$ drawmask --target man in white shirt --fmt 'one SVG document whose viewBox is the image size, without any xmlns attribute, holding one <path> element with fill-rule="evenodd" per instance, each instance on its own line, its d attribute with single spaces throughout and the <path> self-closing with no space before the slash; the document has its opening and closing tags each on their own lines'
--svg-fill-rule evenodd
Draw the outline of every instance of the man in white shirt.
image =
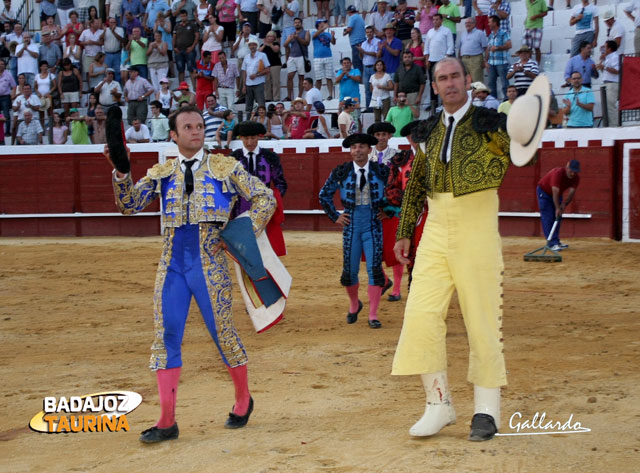
<svg viewBox="0 0 640 473">
<path fill-rule="evenodd" d="M 603 14 L 603 19 L 606 29 L 605 41 L 610 40 L 614 40 L 617 44 L 618 48 L 617 49 L 618 54 L 624 54 L 625 36 L 625 31 L 624 27 L 620 22 L 616 21 L 614 14 L 612 10 L 609 10 Z M 601 46 L 601 51 L 604 55 L 605 46 Z"/>
<path fill-rule="evenodd" d="M 436 13 L 433 17 L 434 27 L 427 33 L 424 46 L 425 61 L 428 65 L 430 81 L 433 81 L 433 69 L 438 61 L 446 57 L 454 55 L 454 43 L 452 34 L 449 28 L 441 26 L 443 18 L 440 13 Z M 431 87 L 430 89 L 432 109 L 435 109 L 434 105 L 437 101 L 437 96 Z"/>
<path fill-rule="evenodd" d="M 126 141 L 129 143 L 149 143 L 151 138 L 150 134 L 149 129 L 146 125 L 142 124 L 139 119 L 134 119 L 131 127 L 126 130 L 125 135 Z"/>
<path fill-rule="evenodd" d="M 634 50 L 636 54 L 640 54 L 640 0 L 632 0 L 624 9 L 625 14 L 633 21 L 635 29 L 634 32 Z"/>
<path fill-rule="evenodd" d="M 306 77 L 303 82 L 303 87 L 304 91 L 302 97 L 307 103 L 306 111 L 310 112 L 310 117 L 318 117 L 318 112 L 315 107 L 315 103 L 318 102 L 322 103 L 323 99 L 322 93 L 318 89 L 314 87 L 313 83 L 313 79 L 310 77 Z"/>
<path fill-rule="evenodd" d="M 115 81 L 115 71 L 111 68 L 107 68 L 106 71 L 105 79 L 98 84 L 94 89 L 94 92 L 99 94 L 99 103 L 106 107 L 113 105 L 115 103 L 120 103 L 122 95 L 122 89 L 119 82 Z"/>
<path fill-rule="evenodd" d="M 33 86 L 35 77 L 38 72 L 38 67 L 39 47 L 31 42 L 31 35 L 25 32 L 23 35 L 23 43 L 16 47 L 17 69 L 18 74 L 24 74 L 27 82 L 28 83 Z"/>
<path fill-rule="evenodd" d="M 608 125 L 612 127 L 619 126 L 619 117 L 617 103 L 619 92 L 619 83 L 620 63 L 617 43 L 613 40 L 607 40 L 605 44 L 605 57 L 596 67 L 603 72 L 602 76 L 605 88 L 607 109 Z"/>
<path fill-rule="evenodd" d="M 237 65 L 238 71 L 242 70 L 244 58 L 249 54 L 249 41 L 258 41 L 258 37 L 251 34 L 251 23 L 245 22 L 242 27 L 241 33 L 236 40 L 232 47 L 232 51 L 237 59 Z M 239 99 L 237 103 L 241 103 L 244 99 L 244 92 L 240 89 Z"/>
<path fill-rule="evenodd" d="M 104 43 L 104 31 L 98 28 L 99 24 L 98 20 L 95 19 L 90 21 L 89 28 L 84 30 L 81 34 L 79 40 L 79 44 L 84 48 L 82 64 L 84 73 L 87 74 L 90 66 L 94 61 L 97 54 L 102 51 L 102 46 Z"/>
<path fill-rule="evenodd" d="M 374 36 L 374 27 L 370 25 L 365 28 L 366 40 L 356 47 L 362 56 L 363 72 L 363 82 L 365 90 L 365 104 L 367 108 L 367 111 L 371 112 L 370 106 L 372 94 L 370 86 L 369 87 L 371 77 L 375 72 L 374 68 L 378 53 L 380 40 Z"/>
<path fill-rule="evenodd" d="M 265 105 L 265 101 L 264 88 L 266 80 L 266 75 L 269 75 L 270 65 L 267 57 L 264 53 L 257 51 L 258 43 L 258 39 L 250 39 L 248 45 L 250 52 L 244 59 L 242 66 L 242 91 L 245 96 L 245 110 L 249 116 L 253 109 L 254 101 L 263 106 Z"/>
<path fill-rule="evenodd" d="M 122 47 L 122 42 L 125 37 L 123 28 L 117 26 L 117 21 L 115 16 L 110 16 L 104 27 L 104 41 L 105 63 L 107 67 L 112 68 L 115 72 L 115 80 L 119 83 L 121 79 L 120 74 L 120 62 Z"/>
<path fill-rule="evenodd" d="M 30 109 L 33 113 L 38 112 L 41 106 L 41 102 L 37 95 L 33 94 L 31 85 L 25 84 L 23 87 L 21 95 L 17 96 L 13 103 L 13 112 L 18 114 L 17 115 L 18 122 L 24 119 L 24 111 Z"/>
<path fill-rule="evenodd" d="M 8 49 L 13 41 L 19 45 L 23 44 L 23 29 L 21 23 L 16 23 L 13 28 L 13 32 L 9 33 L 4 38 L 5 47 Z M 17 70 L 17 58 L 15 54 L 11 54 L 9 62 L 8 67 L 16 82 L 18 73 Z"/>
</svg>

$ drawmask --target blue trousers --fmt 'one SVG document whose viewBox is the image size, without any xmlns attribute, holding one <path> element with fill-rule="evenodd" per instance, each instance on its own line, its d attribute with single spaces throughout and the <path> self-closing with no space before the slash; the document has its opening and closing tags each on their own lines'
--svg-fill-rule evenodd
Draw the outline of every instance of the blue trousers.
<svg viewBox="0 0 640 473">
<path fill-rule="evenodd" d="M 154 299 L 155 331 L 155 339 L 152 347 L 151 370 L 168 369 L 182 366 L 181 345 L 192 296 L 195 298 L 207 328 L 220 353 L 224 364 L 233 367 L 242 365 L 247 363 L 245 350 L 233 324 L 231 289 L 231 283 L 224 253 L 220 251 L 214 255 L 209 251 L 219 240 L 218 235 L 219 229 L 212 226 L 186 225 L 174 229 L 170 229 L 165 237 L 165 245 L 158 270 Z"/>
<path fill-rule="evenodd" d="M 365 102 L 364 107 L 366 108 L 370 107 L 370 105 L 372 94 L 369 81 L 371 76 L 375 73 L 373 64 L 370 66 L 363 66 L 364 69 L 362 79 L 363 77 L 363 82 L 365 89 Z"/>
<path fill-rule="evenodd" d="M 555 213 L 555 206 L 553 201 L 553 197 L 545 192 L 538 186 L 536 190 L 541 217 L 542 227 L 545 237 L 548 238 L 556 218 Z M 549 246 L 559 245 L 560 243 L 559 235 L 560 229 L 560 223 L 559 221 L 552 238 L 549 242 Z M 562 203 L 562 196 L 560 196 L 560 203 Z"/>
<path fill-rule="evenodd" d="M 107 52 L 105 58 L 105 63 L 108 68 L 112 68 L 115 72 L 114 75 L 114 79 L 119 83 L 121 79 L 120 69 L 121 57 L 121 52 L 111 53 Z"/>
<path fill-rule="evenodd" d="M 489 87 L 491 90 L 491 94 L 498 99 L 498 95 L 497 81 L 498 77 L 500 78 L 502 95 L 503 98 L 506 99 L 506 90 L 509 84 L 506 76 L 509 68 L 509 64 L 503 64 L 499 65 L 489 65 L 488 75 Z"/>
<path fill-rule="evenodd" d="M 357 50 L 357 46 L 361 44 L 360 43 L 356 45 L 351 45 L 351 51 L 352 57 L 351 57 L 353 68 L 358 69 L 362 74 L 363 68 L 362 58 L 360 58 L 360 54 L 358 48 Z"/>
<path fill-rule="evenodd" d="M 367 205 L 358 205 L 355 209 L 351 217 L 351 224 L 353 227 L 353 232 L 351 242 L 349 268 L 352 285 L 358 284 L 358 276 L 362 252 L 364 251 L 369 282 L 369 285 L 375 285 L 373 274 L 374 248 L 374 244 L 371 225 L 372 218 L 371 207 Z"/>
</svg>

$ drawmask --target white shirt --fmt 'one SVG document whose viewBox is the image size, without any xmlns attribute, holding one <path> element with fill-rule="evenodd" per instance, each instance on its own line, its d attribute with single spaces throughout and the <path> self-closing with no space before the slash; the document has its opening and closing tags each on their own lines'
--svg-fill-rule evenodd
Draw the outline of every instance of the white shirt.
<svg viewBox="0 0 640 473">
<path fill-rule="evenodd" d="M 24 95 L 19 95 L 13 102 L 12 106 L 19 105 L 18 114 L 18 119 L 23 121 L 24 117 L 24 110 L 31 109 L 34 114 L 37 112 L 33 111 L 34 110 L 26 105 L 28 104 L 32 106 L 41 106 L 41 101 L 36 95 L 32 93 L 32 95 L 27 100 Z"/>
<path fill-rule="evenodd" d="M 125 135 L 126 140 L 130 141 L 131 140 L 150 140 L 150 133 L 148 127 L 144 124 L 140 124 L 140 130 L 136 131 L 134 127 L 132 126 L 126 130 Z"/>
<path fill-rule="evenodd" d="M 118 53 L 122 50 L 122 46 L 120 42 L 115 36 L 113 31 L 108 27 L 104 34 L 104 48 L 105 52 L 112 52 L 110 53 L 118 52 Z M 123 28 L 119 27 L 115 27 L 115 33 L 122 38 L 126 38 Z"/>
<path fill-rule="evenodd" d="M 619 46 L 617 52 L 623 54 L 624 54 L 625 32 L 624 28 L 619 21 L 615 21 L 610 29 L 605 26 L 605 34 L 609 30 L 605 40 L 616 40 L 617 38 L 621 38 Z"/>
<path fill-rule="evenodd" d="M 619 74 L 620 70 L 619 59 L 619 55 L 617 51 L 611 53 L 605 57 L 603 64 L 605 68 L 602 76 L 604 82 L 619 82 Z M 618 70 L 618 74 L 611 73 L 606 70 L 607 66 L 608 67 Z"/>
<path fill-rule="evenodd" d="M 454 120 L 453 124 L 453 128 L 451 132 L 451 137 L 448 146 L 446 154 L 447 158 L 447 162 L 451 162 L 451 153 L 454 135 L 457 124 L 460 120 L 467 112 L 471 104 L 471 100 L 467 99 L 466 103 L 457 111 L 452 115 L 446 112 L 446 111 L 443 107 L 443 114 L 442 112 L 443 122 L 446 128 L 448 125 L 450 116 L 453 116 Z"/>
<path fill-rule="evenodd" d="M 253 39 L 253 40 L 258 41 L 258 37 L 250 34 L 246 39 L 243 35 L 240 35 L 236 41 L 238 43 L 238 47 L 236 51 L 236 57 L 239 59 L 246 57 L 250 52 L 248 46 L 248 42 Z"/>
<path fill-rule="evenodd" d="M 312 87 L 309 91 L 305 91 L 301 97 L 309 104 L 313 106 L 310 111 L 310 116 L 315 117 L 319 115 L 313 104 L 317 101 L 323 102 L 323 97 L 321 92 L 316 87 Z"/>
<path fill-rule="evenodd" d="M 433 28 L 427 33 L 425 41 L 424 54 L 429 56 L 429 62 L 436 62 L 448 56 L 453 55 L 454 51 L 454 45 L 452 33 L 447 27 L 442 26 L 437 29 Z"/>
<path fill-rule="evenodd" d="M 187 158 L 179 152 L 178 157 L 181 167 L 182 171 L 185 172 L 186 170 L 186 165 L 183 163 L 186 161 L 196 160 L 196 162 L 192 165 L 191 169 L 194 173 L 200 166 L 204 157 L 204 150 L 202 149 L 196 153 L 192 158 Z"/>
<path fill-rule="evenodd" d="M 476 4 L 477 4 L 478 8 L 480 11 L 479 15 L 488 15 L 491 5 L 492 2 L 489 0 L 477 0 Z"/>
<path fill-rule="evenodd" d="M 92 41 L 100 41 L 104 32 L 104 31 L 98 28 L 94 34 L 90 29 L 85 29 L 81 34 L 78 40 L 79 42 Z M 84 46 L 84 52 L 86 56 L 92 57 L 97 55 L 102 49 L 102 45 L 95 45 L 93 44 Z"/>
<path fill-rule="evenodd" d="M 356 174 L 356 184 L 355 201 L 356 205 L 369 205 L 370 202 L 369 197 L 369 184 L 368 180 L 369 170 L 369 165 L 370 161 L 368 159 L 366 163 L 363 167 L 358 166 L 354 160 L 353 167 Z M 360 192 L 360 183 L 362 179 L 363 174 L 359 171 L 364 168 L 364 175 L 367 180 L 364 188 Z"/>
<path fill-rule="evenodd" d="M 587 17 L 591 16 L 588 27 L 580 24 L 580 22 L 576 23 L 576 34 L 584 33 L 590 31 L 594 31 L 594 24 L 595 20 L 599 15 L 599 11 L 597 6 L 590 4 L 585 7 L 581 2 L 573 8 L 571 13 L 571 17 L 576 17 L 583 13 L 585 18 L 583 20 L 587 20 Z"/>
<path fill-rule="evenodd" d="M 253 86 L 265 83 L 266 79 L 266 75 L 259 75 L 252 79 L 250 77 L 251 75 L 258 74 L 260 61 L 261 61 L 264 68 L 271 66 L 266 55 L 266 54 L 256 50 L 255 56 L 247 55 L 244 59 L 242 65 L 242 70 L 246 71 L 246 86 Z"/>
<path fill-rule="evenodd" d="M 253 155 L 252 158 L 253 162 L 253 166 L 252 166 L 254 170 L 256 169 L 257 161 L 257 156 L 260 152 L 260 148 L 259 146 L 254 150 L 252 151 Z M 244 146 L 242 147 L 243 155 L 247 157 L 247 160 L 249 160 L 250 154 L 249 156 L 250 151 L 245 147 Z"/>
<path fill-rule="evenodd" d="M 624 9 L 625 12 L 628 12 L 633 14 L 635 19 L 634 20 L 634 26 L 636 27 L 640 27 L 640 0 L 631 0 L 631 1 Z"/>
<path fill-rule="evenodd" d="M 23 44 L 18 46 L 16 49 L 16 55 L 25 48 L 29 51 L 36 52 L 36 57 L 32 56 L 25 50 L 21 57 L 17 57 L 18 74 L 23 73 L 27 73 L 38 74 L 38 61 L 39 47 L 32 43 L 27 46 Z"/>
<path fill-rule="evenodd" d="M 121 94 L 122 94 L 122 89 L 120 85 L 117 81 L 113 80 L 110 83 L 105 80 L 100 90 L 99 97 L 99 102 L 101 105 L 108 106 L 114 104 L 115 102 L 113 95 L 110 92 L 114 90 Z"/>
</svg>

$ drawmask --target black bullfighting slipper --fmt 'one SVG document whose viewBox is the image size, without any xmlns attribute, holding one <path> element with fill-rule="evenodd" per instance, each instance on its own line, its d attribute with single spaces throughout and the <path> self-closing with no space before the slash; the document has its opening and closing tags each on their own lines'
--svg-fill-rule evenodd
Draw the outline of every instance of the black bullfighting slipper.
<svg viewBox="0 0 640 473">
<path fill-rule="evenodd" d="M 400 294 L 396 295 L 392 294 L 388 296 L 388 301 L 395 302 L 395 301 L 399 301 L 401 300 L 401 296 Z"/>
<path fill-rule="evenodd" d="M 352 324 L 356 322 L 358 317 L 359 312 L 362 310 L 363 306 L 362 302 L 358 299 L 358 308 L 356 312 L 354 313 L 348 312 L 347 317 L 347 322 L 348 324 Z"/>
<path fill-rule="evenodd" d="M 382 325 L 380 321 L 376 319 L 370 319 L 368 322 L 369 327 L 373 329 L 377 329 L 382 327 Z"/>
<path fill-rule="evenodd" d="M 469 441 L 484 441 L 492 439 L 497 432 L 497 428 L 494 419 L 491 415 L 481 413 L 477 413 L 472 417 L 471 431 L 469 437 Z"/>
<path fill-rule="evenodd" d="M 229 417 L 225 423 L 224 427 L 228 429 L 236 429 L 244 427 L 248 422 L 250 416 L 253 410 L 254 404 L 252 397 L 250 399 L 249 407 L 247 412 L 244 416 L 240 416 L 232 412 L 229 413 Z"/>
<path fill-rule="evenodd" d="M 388 278 L 387 282 L 383 288 L 381 295 L 384 295 L 393 285 L 393 281 L 389 278 Z"/>
<path fill-rule="evenodd" d="M 168 428 L 163 429 L 155 426 L 142 432 L 139 440 L 144 443 L 150 444 L 153 443 L 157 443 L 178 438 L 179 434 L 179 430 L 176 422 L 174 425 Z"/>
</svg>

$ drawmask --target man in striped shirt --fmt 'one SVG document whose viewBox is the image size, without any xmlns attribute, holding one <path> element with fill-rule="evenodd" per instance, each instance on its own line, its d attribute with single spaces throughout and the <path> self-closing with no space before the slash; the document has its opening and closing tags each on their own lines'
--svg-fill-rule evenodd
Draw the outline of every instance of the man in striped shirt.
<svg viewBox="0 0 640 473">
<path fill-rule="evenodd" d="M 205 141 L 211 141 L 215 140 L 216 132 L 222 123 L 223 119 L 222 116 L 223 112 L 228 109 L 217 102 L 217 96 L 214 94 L 209 94 L 206 98 L 206 109 L 203 114 L 203 117 L 205 125 Z"/>
<path fill-rule="evenodd" d="M 520 59 L 519 61 L 511 65 L 507 74 L 507 79 L 514 78 L 514 84 L 518 92 L 518 96 L 524 95 L 532 82 L 536 78 L 539 73 L 538 63 L 531 59 L 532 50 L 529 46 L 523 45 L 517 52 Z"/>
<path fill-rule="evenodd" d="M 500 29 L 500 18 L 497 16 L 490 16 L 490 22 L 491 33 L 488 38 L 488 45 L 485 64 L 485 69 L 488 69 L 489 80 L 489 85 L 492 93 L 496 98 L 498 97 L 497 80 L 500 77 L 502 89 L 502 97 L 506 99 L 506 89 L 508 85 L 507 74 L 509 66 L 509 51 L 512 46 L 509 33 Z"/>
</svg>

